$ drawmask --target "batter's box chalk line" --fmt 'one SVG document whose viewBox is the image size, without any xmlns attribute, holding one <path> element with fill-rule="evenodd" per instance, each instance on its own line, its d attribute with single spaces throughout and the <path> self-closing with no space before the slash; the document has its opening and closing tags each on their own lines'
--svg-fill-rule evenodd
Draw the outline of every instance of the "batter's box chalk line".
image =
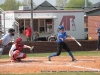
<svg viewBox="0 0 100 75">
<path fill-rule="evenodd" d="M 100 69 L 95 68 L 91 68 L 82 66 L 75 66 L 75 63 L 74 65 L 72 64 L 69 64 L 65 66 L 68 66 L 76 68 L 84 69 L 90 71 L 95 71 L 100 72 Z"/>
</svg>

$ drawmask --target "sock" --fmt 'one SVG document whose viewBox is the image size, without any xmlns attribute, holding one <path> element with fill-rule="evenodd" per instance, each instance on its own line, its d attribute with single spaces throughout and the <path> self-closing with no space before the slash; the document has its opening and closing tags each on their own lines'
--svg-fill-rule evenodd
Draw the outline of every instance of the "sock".
<svg viewBox="0 0 100 75">
<path fill-rule="evenodd" d="M 74 58 L 74 57 L 71 51 L 69 52 L 68 52 L 71 57 Z"/>
<path fill-rule="evenodd" d="M 53 53 L 55 54 L 51 54 L 50 57 L 58 56 L 57 55 L 57 53 Z"/>
</svg>

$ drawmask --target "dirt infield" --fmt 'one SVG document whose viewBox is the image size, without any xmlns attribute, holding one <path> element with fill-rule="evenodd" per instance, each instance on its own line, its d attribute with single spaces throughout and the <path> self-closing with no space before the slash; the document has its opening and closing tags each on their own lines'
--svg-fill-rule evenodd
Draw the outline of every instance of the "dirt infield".
<svg viewBox="0 0 100 75">
<path fill-rule="evenodd" d="M 16 74 L 20 74 L 25 73 L 23 74 L 28 73 L 34 73 L 49 72 L 60 72 L 75 71 L 89 71 L 93 72 L 92 71 L 96 72 L 100 72 L 100 57 L 98 56 L 87 56 L 89 57 L 85 56 L 78 56 L 76 57 L 77 61 L 73 62 L 72 62 L 70 57 L 66 56 L 68 57 L 58 56 L 60 57 L 56 57 L 52 58 L 52 61 L 48 61 L 46 57 L 33 57 L 24 59 L 20 62 L 12 63 L 11 64 L 10 59 L 0 59 L 0 73 L 6 73 L 4 74 L 8 73 L 6 74 L 11 73 Z"/>
</svg>

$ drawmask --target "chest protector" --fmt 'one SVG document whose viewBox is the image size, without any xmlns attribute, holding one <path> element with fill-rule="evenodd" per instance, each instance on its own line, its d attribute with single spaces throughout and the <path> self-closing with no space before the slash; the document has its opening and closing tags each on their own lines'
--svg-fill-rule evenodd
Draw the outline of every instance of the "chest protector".
<svg viewBox="0 0 100 75">
<path fill-rule="evenodd" d="M 17 44 L 15 44 L 16 48 L 16 50 L 22 51 L 22 50 L 24 46 L 24 44 L 21 44 L 20 46 Z"/>
</svg>

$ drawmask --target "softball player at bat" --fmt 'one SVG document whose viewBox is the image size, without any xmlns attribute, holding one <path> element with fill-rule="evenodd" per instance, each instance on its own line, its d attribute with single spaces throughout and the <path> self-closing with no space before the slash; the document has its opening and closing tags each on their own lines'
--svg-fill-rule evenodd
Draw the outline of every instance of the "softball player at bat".
<svg viewBox="0 0 100 75">
<path fill-rule="evenodd" d="M 68 52 L 72 59 L 72 61 L 75 61 L 76 60 L 73 55 L 71 51 L 67 45 L 64 41 L 64 39 L 65 41 L 67 37 L 72 37 L 70 36 L 64 31 L 64 27 L 61 25 L 57 28 L 59 29 L 57 37 L 57 53 L 51 54 L 52 55 L 48 56 L 48 60 L 51 61 L 51 57 L 58 56 L 60 55 L 62 48 L 66 50 Z"/>
<path fill-rule="evenodd" d="M 17 38 L 15 44 L 13 44 L 9 52 L 9 56 L 11 57 L 11 62 L 22 61 L 20 60 L 26 58 L 27 55 L 26 54 L 21 52 L 23 48 L 29 48 L 31 50 L 35 47 L 33 46 L 31 47 L 23 44 L 22 41 L 22 39 L 21 38 Z"/>
<path fill-rule="evenodd" d="M 1 56 L 5 47 L 7 47 L 7 46 L 13 38 L 13 37 L 15 33 L 14 34 L 15 30 L 12 28 L 11 27 L 8 31 L 8 33 L 3 36 L 0 40 L 0 56 Z"/>
</svg>

